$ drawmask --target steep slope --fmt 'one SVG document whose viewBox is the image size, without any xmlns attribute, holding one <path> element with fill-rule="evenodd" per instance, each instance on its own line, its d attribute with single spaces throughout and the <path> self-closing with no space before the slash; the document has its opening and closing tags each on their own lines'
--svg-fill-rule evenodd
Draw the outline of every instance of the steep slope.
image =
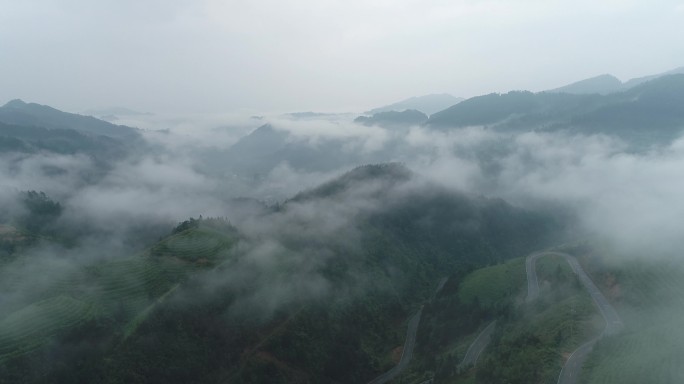
<svg viewBox="0 0 684 384">
<path fill-rule="evenodd" d="M 26 103 L 21 100 L 16 99 L 9 102 L 0 108 L 0 121 L 6 124 L 23 126 L 44 127 L 50 129 L 72 129 L 81 133 L 92 135 L 102 135 L 114 138 L 128 140 L 137 138 L 138 134 L 137 130 L 128 126 L 115 125 L 93 117 L 63 112 L 48 106 L 31 103 Z"/>
<path fill-rule="evenodd" d="M 440 112 L 431 115 L 426 124 L 433 127 L 457 127 L 493 124 L 515 115 L 529 114 L 540 110 L 542 106 L 542 99 L 536 95 L 530 92 L 513 91 L 505 94 L 492 94 L 470 98 Z"/>
<path fill-rule="evenodd" d="M 215 267 L 229 258 L 230 251 L 237 239 L 234 229 L 223 220 L 194 220 L 184 227 L 141 254 L 113 259 L 72 265 L 57 268 L 29 252 L 16 256 L 13 263 L 0 263 L 0 348 L 0 376 L 11 382 L 43 381 L 45 372 L 53 372 L 61 364 L 74 364 L 72 358 L 85 359 L 101 355 L 103 350 L 112 348 L 135 333 L 138 328 L 164 299 L 182 283 L 194 275 Z M 29 272 L 41 274 L 40 284 L 29 284 L 30 276 L 24 276 Z M 69 378 L 78 374 L 71 371 Z M 59 357 L 51 358 L 51 353 Z M 54 380 L 61 381 L 57 375 Z"/>
<path fill-rule="evenodd" d="M 631 79 L 625 82 L 624 85 L 625 88 L 630 88 L 647 82 L 661 77 L 666 76 L 677 74 L 684 74 L 684 67 L 680 67 L 672 70 L 657 74 L 636 78 Z"/>
<path fill-rule="evenodd" d="M 680 107 L 684 101 L 684 75 L 667 75 L 634 87 L 624 92 L 605 96 L 602 103 L 598 103 L 580 113 L 575 114 L 570 120 L 564 123 L 563 128 L 582 133 L 601 133 L 619 136 L 636 145 L 647 145 L 653 143 L 666 143 L 678 136 L 684 128 L 684 110 Z"/>
<path fill-rule="evenodd" d="M 615 77 L 609 74 L 606 74 L 579 81 L 555 89 L 544 91 L 548 93 L 559 93 L 582 94 L 607 94 L 619 91 L 623 89 L 623 83 Z"/>
<path fill-rule="evenodd" d="M 51 129 L 35 126 L 22 126 L 0 122 L 0 153 L 16 152 L 23 153 L 32 153 L 44 151 L 62 154 L 69 154 L 84 153 L 97 158 L 108 159 L 119 158 L 128 151 L 124 142 L 104 135 L 92 135 L 84 134 L 72 129 L 63 129 L 59 128 Z"/>
</svg>

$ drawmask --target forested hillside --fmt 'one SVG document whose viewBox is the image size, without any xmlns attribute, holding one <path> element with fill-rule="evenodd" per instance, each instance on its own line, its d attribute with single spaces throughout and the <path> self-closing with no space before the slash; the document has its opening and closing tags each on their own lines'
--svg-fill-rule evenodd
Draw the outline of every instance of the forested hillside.
<svg viewBox="0 0 684 384">
<path fill-rule="evenodd" d="M 172 234 L 140 254 L 78 268 L 46 285 L 46 290 L 36 290 L 31 300 L 16 300 L 2 323 L 3 336 L 2 377 L 28 378 L 26 382 L 40 382 L 46 378 L 53 382 L 94 381 L 109 382 L 365 382 L 392 366 L 392 350 L 403 343 L 404 323 L 412 312 L 429 298 L 442 276 L 461 276 L 472 268 L 518 256 L 554 240 L 562 224 L 542 214 L 517 209 L 504 202 L 457 194 L 426 183 L 399 164 L 362 166 L 333 181 L 278 205 L 256 222 L 234 223 L 212 219 L 192 219 L 180 224 Z M 17 286 L 5 279 L 4 291 L 11 294 Z M 56 311 L 73 307 L 61 316 Z"/>
</svg>

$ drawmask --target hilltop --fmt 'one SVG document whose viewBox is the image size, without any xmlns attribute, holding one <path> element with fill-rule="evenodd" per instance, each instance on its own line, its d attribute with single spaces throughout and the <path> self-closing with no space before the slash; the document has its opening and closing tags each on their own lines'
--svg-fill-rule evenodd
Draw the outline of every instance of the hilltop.
<svg viewBox="0 0 684 384">
<path fill-rule="evenodd" d="M 384 106 L 372 109 L 366 112 L 367 115 L 372 115 L 383 112 L 395 111 L 399 112 L 407 110 L 417 110 L 427 115 L 431 115 L 436 112 L 443 110 L 464 100 L 463 98 L 456 97 L 446 93 L 444 94 L 432 94 L 413 97 Z"/>
</svg>

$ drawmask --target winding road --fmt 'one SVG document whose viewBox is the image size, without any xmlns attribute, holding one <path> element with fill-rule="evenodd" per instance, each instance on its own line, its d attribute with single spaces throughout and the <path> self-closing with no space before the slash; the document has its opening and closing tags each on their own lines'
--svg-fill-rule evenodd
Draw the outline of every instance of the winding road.
<svg viewBox="0 0 684 384">
<path fill-rule="evenodd" d="M 418 327 L 422 313 L 423 307 L 421 306 L 420 310 L 409 320 L 405 343 L 403 348 L 402 355 L 398 364 L 388 371 L 368 383 L 369 384 L 382 384 L 391 380 L 401 373 L 402 370 L 406 368 L 412 357 L 413 349 L 415 345 L 415 341 Z"/>
<path fill-rule="evenodd" d="M 367 384 L 382 384 L 391 380 L 403 371 L 411 360 L 415 343 L 418 325 L 419 325 L 422 313 L 423 307 L 422 305 L 418 312 L 409 320 L 405 343 L 402 351 L 402 355 L 398 364 L 388 371 L 372 380 Z M 438 293 L 444 286 L 448 279 L 448 277 L 443 277 L 438 283 L 435 291 L 429 301 L 433 301 Z"/>
<path fill-rule="evenodd" d="M 472 365 L 474 366 L 483 350 L 484 350 L 491 340 L 491 336 L 495 329 L 496 324 L 496 320 L 494 320 L 481 332 L 469 347 L 464 358 L 457 368 L 461 369 Z"/>
<path fill-rule="evenodd" d="M 602 333 L 598 336 L 588 341 L 575 350 L 570 356 L 563 367 L 559 375 L 558 384 L 574 384 L 578 381 L 582 366 L 588 355 L 596 342 L 605 336 L 616 334 L 623 328 L 623 324 L 618 314 L 583 269 L 574 257 L 565 253 L 548 251 L 544 252 L 534 253 L 528 256 L 526 260 L 526 270 L 528 285 L 528 290 L 527 301 L 530 302 L 538 298 L 539 294 L 539 286 L 535 268 L 536 260 L 540 257 L 550 255 L 554 255 L 562 257 L 566 260 L 585 288 L 589 293 L 604 319 L 606 324 Z"/>
</svg>

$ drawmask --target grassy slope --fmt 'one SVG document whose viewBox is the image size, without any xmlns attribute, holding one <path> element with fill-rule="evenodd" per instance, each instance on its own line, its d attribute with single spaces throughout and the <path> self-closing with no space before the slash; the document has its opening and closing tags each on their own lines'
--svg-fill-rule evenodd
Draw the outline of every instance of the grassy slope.
<svg viewBox="0 0 684 384">
<path fill-rule="evenodd" d="M 684 333 L 681 321 L 684 315 L 684 266 L 680 261 L 675 262 L 661 259 L 652 259 L 647 261 L 635 260 L 601 266 L 594 271 L 594 278 L 601 282 L 600 287 L 608 295 L 618 302 L 617 309 L 625 323 L 625 332 L 600 342 L 589 357 L 582 379 L 584 383 L 684 383 Z"/>
<path fill-rule="evenodd" d="M 545 383 L 555 383 L 559 372 L 567 356 L 587 339 L 599 333 L 603 324 L 589 296 L 580 285 L 572 272 L 562 259 L 554 256 L 546 256 L 538 261 L 537 269 L 540 285 L 540 297 L 536 302 L 517 307 L 506 321 L 501 324 L 476 371 L 476 382 L 481 383 L 495 382 L 526 383 L 536 382 Z"/>
<path fill-rule="evenodd" d="M 532 304 L 525 304 L 523 300 L 526 292 L 525 258 L 518 258 L 492 266 L 478 269 L 466 275 L 452 277 L 432 303 L 426 307 L 418 337 L 417 355 L 409 371 L 402 376 L 402 382 L 418 383 L 434 375 L 436 381 L 446 383 L 471 383 L 508 382 L 513 383 L 554 382 L 567 355 L 588 338 L 601 331 L 603 323 L 588 295 L 579 284 L 567 263 L 560 257 L 548 256 L 537 260 L 537 272 L 540 283 L 540 299 Z M 481 357 L 477 368 L 458 373 L 456 368 L 474 337 L 494 318 L 498 318 L 498 325 L 492 341 Z"/>
<path fill-rule="evenodd" d="M 525 283 L 524 258 L 516 258 L 495 265 L 475 270 L 469 273 L 452 275 L 438 295 L 425 308 L 422 322 L 419 328 L 417 352 L 415 359 L 406 373 L 402 375 L 402 382 L 421 382 L 434 374 L 439 382 L 467 382 L 474 379 L 470 376 L 466 377 L 456 375 L 456 368 L 464 356 L 470 344 L 488 323 L 494 318 L 506 312 L 511 305 L 519 299 Z"/>
<path fill-rule="evenodd" d="M 504 263 L 490 267 L 480 269 L 467 276 L 462 283 L 459 289 L 459 299 L 463 302 L 469 304 L 476 301 L 482 306 L 486 308 L 492 308 L 510 303 L 514 297 L 520 294 L 520 289 L 526 283 L 525 268 L 525 258 L 517 258 Z"/>
<path fill-rule="evenodd" d="M 166 238 L 155 247 L 139 255 L 99 263 L 76 269 L 62 275 L 50 276 L 48 270 L 44 271 L 48 280 L 46 288 L 36 292 L 13 306 L 9 304 L 4 307 L 15 309 L 0 315 L 0 362 L 38 349 L 61 337 L 80 325 L 94 319 L 102 323 L 107 323 L 114 333 L 130 336 L 163 296 L 193 272 L 212 266 L 224 259 L 235 240 L 234 235 L 225 233 L 209 228 L 196 228 Z M 4 294 L 13 294 L 16 287 L 20 286 L 21 280 L 8 275 L 2 287 Z M 165 252 L 157 252 L 161 247 Z"/>
</svg>

